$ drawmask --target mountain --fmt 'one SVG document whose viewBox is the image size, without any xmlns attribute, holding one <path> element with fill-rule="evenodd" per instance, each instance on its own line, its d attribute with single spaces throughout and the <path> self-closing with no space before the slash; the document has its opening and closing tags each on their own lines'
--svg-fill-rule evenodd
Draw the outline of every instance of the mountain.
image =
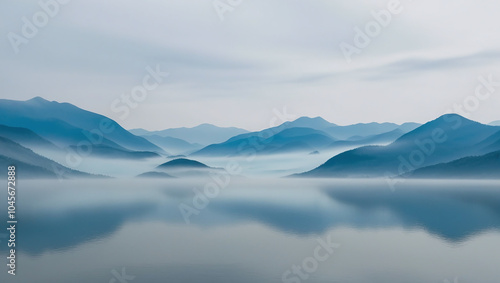
<svg viewBox="0 0 500 283">
<path fill-rule="evenodd" d="M 145 174 L 142 174 L 142 177 L 154 178 L 171 176 L 176 178 L 189 177 L 208 177 L 211 173 L 215 173 L 220 171 L 221 169 L 217 168 L 213 168 L 206 165 L 202 163 L 197 161 L 184 158 L 180 158 L 178 159 L 172 160 L 157 166 L 155 171 L 147 172 Z"/>
<path fill-rule="evenodd" d="M 27 101 L 19 101 L 0 99 L 0 124 L 12 127 L 22 127 L 30 130 L 61 147 L 65 147 L 71 145 L 76 145 L 81 142 L 92 141 L 99 145 L 104 145 L 120 149 L 143 151 L 163 152 L 162 149 L 143 138 L 134 135 L 124 129 L 116 122 L 104 116 L 81 109 L 69 103 L 59 103 L 54 101 L 50 102 L 40 97 L 37 97 Z"/>
<path fill-rule="evenodd" d="M 133 129 L 127 130 L 131 133 L 138 136 L 143 136 L 152 135 L 157 132 L 153 132 L 140 128 L 135 128 L 137 129 Z"/>
<path fill-rule="evenodd" d="M 259 131 L 246 133 L 234 136 L 223 142 L 209 145 L 202 149 L 191 154 L 193 156 L 230 156 L 248 154 L 249 152 L 274 153 L 285 153 L 285 152 L 314 150 L 314 146 L 304 141 L 308 140 L 314 143 L 322 143 L 320 142 L 330 143 L 335 140 L 326 133 L 319 129 L 336 126 L 320 117 L 313 118 L 307 117 L 302 117 L 292 121 L 286 122 L 278 126 Z M 318 136 L 303 137 L 313 133 L 310 131 L 315 131 L 314 135 L 320 135 Z M 284 132 L 281 136 L 279 134 L 286 130 L 293 129 L 297 129 L 288 132 Z M 317 141 L 311 141 L 316 137 L 320 139 Z M 272 143 L 275 138 L 278 140 Z"/>
<path fill-rule="evenodd" d="M 417 128 L 423 125 L 421 124 L 412 122 L 408 122 L 400 125 L 397 129 L 398 129 L 406 133 L 412 131 Z"/>
<path fill-rule="evenodd" d="M 170 154 L 176 154 L 174 155 L 183 154 L 188 154 L 194 151 L 201 149 L 203 146 L 199 144 L 193 144 L 188 142 L 181 139 L 170 137 L 164 137 L 157 135 L 144 135 L 143 137 L 153 143 L 159 146 L 166 152 Z"/>
<path fill-rule="evenodd" d="M 192 154 L 194 156 L 229 156 L 244 155 L 250 152 L 265 154 L 273 154 L 297 152 L 309 152 L 327 147 L 334 141 L 329 135 L 322 131 L 309 128 L 293 127 L 295 128 L 286 128 L 264 139 L 266 132 L 249 133 L 231 138 L 227 142 L 208 146 Z M 274 128 L 275 130 L 282 129 L 282 127 Z"/>
<path fill-rule="evenodd" d="M 41 137 L 29 129 L 17 127 L 11 127 L 3 125 L 0 125 L 0 137 L 3 137 L 18 143 L 23 146 L 31 149 L 40 148 L 50 150 L 54 150 L 56 151 L 61 149 L 51 142 Z"/>
<path fill-rule="evenodd" d="M 70 125 L 64 121 L 56 119 L 44 120 L 28 119 L 30 118 L 25 119 L 17 117 L 8 126 L 15 127 L 21 127 L 26 128 L 61 148 L 65 148 L 72 145 L 76 145 L 82 142 L 88 142 L 91 135 L 90 132 Z M 125 149 L 125 148 L 110 140 L 104 137 L 99 140 L 99 144 L 105 145 L 116 148 Z M 0 117 L 0 121 L 6 122 L 1 119 L 4 117 Z M 0 109 L 2 104 L 0 100 Z"/>
<path fill-rule="evenodd" d="M 0 137 L 6 138 L 34 151 L 39 154 L 45 156 L 55 156 L 59 153 L 66 154 L 67 152 L 63 149 L 55 145 L 51 142 L 41 137 L 29 129 L 23 128 L 0 125 Z M 112 142 L 113 146 L 102 145 L 93 145 L 91 153 L 88 155 L 95 157 L 122 159 L 142 159 L 160 157 L 160 155 L 154 152 L 140 151 L 134 151 L 128 150 Z M 77 153 L 77 146 L 71 145 L 67 146 Z"/>
<path fill-rule="evenodd" d="M 56 179 L 58 175 L 54 172 L 45 168 L 26 163 L 21 161 L 17 160 L 1 155 L 0 156 L 0 165 L 2 168 L 6 168 L 9 166 L 14 166 L 21 169 L 21 173 L 16 172 L 18 178 L 29 179 Z M 7 179 L 7 172 L 2 172 L 0 175 L 3 179 Z"/>
<path fill-rule="evenodd" d="M 363 138 L 381 134 L 396 130 L 398 129 L 405 133 L 413 130 L 422 125 L 420 124 L 411 122 L 400 125 L 393 123 L 360 123 L 352 125 L 342 126 L 331 123 L 320 117 L 313 118 L 307 117 L 302 117 L 290 122 L 286 122 L 279 126 L 280 129 L 289 128 L 310 128 L 323 131 L 330 135 L 333 138 L 337 140 L 347 140 L 354 136 L 363 137 Z"/>
<path fill-rule="evenodd" d="M 309 152 L 327 147 L 329 145 L 334 141 L 329 135 L 321 131 L 310 128 L 305 128 L 296 127 L 292 128 L 286 129 L 271 137 L 261 142 L 266 145 L 263 149 L 258 151 L 259 153 L 268 154 L 276 154 L 298 152 Z"/>
<path fill-rule="evenodd" d="M 477 123 L 455 114 L 448 114 L 427 123 L 404 135 L 388 146 L 367 146 L 344 152 L 332 158 L 314 170 L 296 175 L 304 177 L 373 177 L 401 175 L 419 168 L 455 160 L 460 158 L 475 155 L 482 150 L 477 145 L 498 131 L 498 128 Z"/>
<path fill-rule="evenodd" d="M 133 151 L 125 149 L 121 149 L 107 146 L 103 145 L 94 145 L 91 152 L 90 152 L 89 156 L 102 158 L 115 159 L 119 159 L 138 160 L 162 157 L 158 153 L 154 152 L 146 151 Z M 75 146 L 69 146 L 74 152 L 78 152 L 78 148 Z"/>
<path fill-rule="evenodd" d="M 301 117 L 293 121 L 283 123 L 280 127 L 285 128 L 309 128 L 318 130 L 322 130 L 333 127 L 337 126 L 337 125 L 329 122 L 320 117 L 311 118 L 309 117 Z"/>
<path fill-rule="evenodd" d="M 382 144 L 391 142 L 405 133 L 410 129 L 413 129 L 419 125 L 415 123 L 408 123 L 401 125 L 388 123 L 382 124 L 375 123 L 367 124 L 358 124 L 350 126 L 338 126 L 327 121 L 319 117 L 314 118 L 302 117 L 294 121 L 282 123 L 282 125 L 257 132 L 248 133 L 236 136 L 231 138 L 225 142 L 218 144 L 213 144 L 193 153 L 192 156 L 231 156 L 257 153 L 260 154 L 273 154 L 320 151 L 326 149 L 335 149 L 341 147 L 352 147 L 371 144 Z M 350 140 L 337 140 L 334 135 L 345 137 L 350 137 Z M 384 129 L 391 129 L 384 133 Z"/>
<path fill-rule="evenodd" d="M 398 128 L 397 129 L 384 133 L 365 137 L 361 137 L 357 136 L 353 137 L 349 140 L 343 140 L 335 141 L 331 144 L 330 144 L 328 148 L 350 147 L 357 146 L 370 145 L 385 144 L 390 143 L 394 141 L 406 133 L 406 132 Z"/>
<path fill-rule="evenodd" d="M 326 128 L 336 126 L 320 117 L 312 118 L 306 117 L 302 117 L 293 121 L 284 123 L 278 126 L 268 129 L 262 131 L 252 132 L 236 128 L 219 128 L 215 126 L 207 124 L 204 124 L 194 128 L 182 128 L 170 129 L 162 131 L 150 132 L 143 129 L 137 129 L 131 130 L 132 133 L 146 137 L 152 135 L 167 136 L 181 139 L 193 144 L 203 144 L 204 146 L 223 143 L 229 141 L 240 140 L 252 136 L 256 136 L 263 132 L 271 132 L 275 134 L 287 128 L 308 128 L 320 130 Z"/>
<path fill-rule="evenodd" d="M 430 178 L 437 179 L 442 178 L 465 179 L 500 179 L 500 151 L 496 151 L 482 156 L 465 157 L 454 161 L 421 168 L 405 175 L 405 177 L 416 178 Z"/>
<path fill-rule="evenodd" d="M 11 140 L 1 137 L 0 138 L 0 167 L 5 168 L 12 165 L 16 166 L 16 172 L 19 177 L 24 179 L 43 178 L 61 178 L 65 179 L 70 178 L 101 177 L 85 173 L 70 169 L 35 153 L 31 150 L 16 143 Z M 6 176 L 6 171 L 0 175 Z"/>
<path fill-rule="evenodd" d="M 344 126 L 333 126 L 323 130 L 330 135 L 335 138 L 339 140 L 349 140 L 355 137 L 354 139 L 358 139 L 362 137 L 365 137 L 377 135 L 385 133 L 399 129 L 405 133 L 411 131 L 420 126 L 420 124 L 414 123 L 407 123 L 400 125 L 392 123 L 377 123 L 360 123 L 352 125 Z"/>
<path fill-rule="evenodd" d="M 493 134 L 482 141 L 475 146 L 476 147 L 478 148 L 478 152 L 479 154 L 483 154 L 494 151 L 498 149 L 500 149 L 500 129 L 499 131 Z"/>
<path fill-rule="evenodd" d="M 160 131 L 147 131 L 143 129 L 134 129 L 129 131 L 137 135 L 148 136 L 155 135 L 163 137 L 168 137 L 180 139 L 192 144 L 199 144 L 206 145 L 223 142 L 232 137 L 238 135 L 249 132 L 243 129 L 231 127 L 232 128 L 225 128 L 219 127 L 209 124 L 204 124 L 191 128 L 176 128 L 168 129 Z"/>
<path fill-rule="evenodd" d="M 488 125 L 495 126 L 500 126 L 500 120 L 492 122 Z"/>
<path fill-rule="evenodd" d="M 187 169 L 200 169 L 211 168 L 206 165 L 200 162 L 193 160 L 183 158 L 179 158 L 171 161 L 169 161 L 158 166 L 157 168 L 164 169 L 180 169 L 178 168 Z"/>
</svg>

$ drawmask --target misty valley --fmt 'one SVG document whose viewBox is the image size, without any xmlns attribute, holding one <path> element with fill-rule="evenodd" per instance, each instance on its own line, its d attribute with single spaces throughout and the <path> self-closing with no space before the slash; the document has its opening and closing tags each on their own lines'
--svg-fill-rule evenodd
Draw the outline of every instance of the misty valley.
<svg viewBox="0 0 500 283">
<path fill-rule="evenodd" d="M 27 101 L 0 100 L 0 135 L 0 163 L 4 166 L 17 165 L 22 178 L 28 179 L 117 178 L 190 178 L 204 176 L 222 170 L 227 166 L 238 167 L 238 175 L 250 177 L 367 178 L 472 179 L 498 179 L 500 167 L 500 127 L 478 123 L 456 114 L 447 114 L 425 124 L 411 123 L 398 124 L 390 123 L 371 123 L 340 126 L 319 118 L 302 117 L 262 131 L 252 132 L 237 128 L 222 128 L 207 124 L 192 128 L 180 128 L 152 131 L 141 129 L 126 130 L 116 122 L 104 116 L 84 110 L 70 104 L 51 101 L 38 97 Z"/>
</svg>

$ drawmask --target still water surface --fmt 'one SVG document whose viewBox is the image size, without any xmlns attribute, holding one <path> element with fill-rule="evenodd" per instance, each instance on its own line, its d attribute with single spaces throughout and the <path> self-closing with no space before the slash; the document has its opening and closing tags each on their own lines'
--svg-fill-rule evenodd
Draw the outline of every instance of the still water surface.
<svg viewBox="0 0 500 283">
<path fill-rule="evenodd" d="M 18 225 L 17 276 L 7 275 L 5 228 L 0 231 L 0 247 L 2 267 L 0 282 L 28 282 L 137 283 L 176 282 L 253 283 L 283 282 L 283 275 L 288 271 L 285 282 L 407 283 L 422 282 L 498 283 L 500 279 L 500 182 L 407 181 L 391 191 L 383 180 L 261 180 L 239 179 L 233 181 L 186 223 L 179 209 L 180 204 L 192 205 L 193 188 L 202 188 L 206 180 L 192 181 L 172 180 L 20 181 L 18 185 Z M 339 245 L 330 255 L 321 249 L 321 255 L 328 255 L 326 260 L 313 262 L 315 251 L 321 248 L 319 241 L 329 241 Z M 2 227 L 6 226 L 6 193 L 2 190 L 0 203 Z M 302 268 L 302 278 L 292 271 L 294 265 Z M 309 265 L 304 271 L 303 262 Z"/>
</svg>

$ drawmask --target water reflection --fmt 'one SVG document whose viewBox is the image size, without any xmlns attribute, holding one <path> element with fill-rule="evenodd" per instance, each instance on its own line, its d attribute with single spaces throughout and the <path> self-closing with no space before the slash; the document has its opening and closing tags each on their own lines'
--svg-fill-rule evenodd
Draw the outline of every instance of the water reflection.
<svg viewBox="0 0 500 283">
<path fill-rule="evenodd" d="M 470 237 L 483 232 L 500 229 L 500 189 L 497 185 L 489 186 L 445 184 L 424 184 L 420 181 L 418 185 L 411 184 L 394 193 L 377 190 L 370 190 L 358 191 L 338 189 L 326 189 L 325 193 L 334 200 L 358 209 L 360 214 L 371 214 L 380 211 L 386 211 L 397 218 L 395 222 L 388 225 L 397 225 L 407 229 L 420 228 L 451 242 L 463 241 Z M 367 223 L 367 226 L 388 226 L 380 223 Z"/>
<path fill-rule="evenodd" d="M 383 183 L 347 182 L 334 184 L 323 181 L 314 183 L 310 181 L 293 182 L 280 180 L 275 182 L 255 183 L 245 181 L 237 182 L 216 198 L 198 215 L 192 217 L 192 225 L 208 228 L 239 225 L 249 223 L 259 223 L 287 234 L 302 236 L 320 234 L 337 227 L 352 227 L 357 229 L 398 227 L 404 229 L 422 229 L 448 242 L 460 242 L 483 232 L 500 229 L 500 194 L 497 190 L 497 184 L 484 183 L 480 184 L 410 183 L 392 193 Z M 81 183 L 68 183 L 54 184 L 47 181 L 26 183 L 18 205 L 19 214 L 18 237 L 21 251 L 31 254 L 39 254 L 45 251 L 67 249 L 90 241 L 108 238 L 121 227 L 129 222 L 161 221 L 167 224 L 186 225 L 178 207 L 181 202 L 189 204 L 194 196 L 191 190 L 196 184 L 153 182 L 139 187 L 137 182 L 93 181 L 92 185 Z M 6 249 L 5 245 L 0 245 L 2 250 Z"/>
</svg>

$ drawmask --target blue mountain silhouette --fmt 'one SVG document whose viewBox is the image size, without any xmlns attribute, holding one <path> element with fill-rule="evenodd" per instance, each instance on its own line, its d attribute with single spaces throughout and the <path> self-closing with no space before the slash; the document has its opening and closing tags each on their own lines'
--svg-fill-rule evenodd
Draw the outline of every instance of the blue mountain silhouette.
<svg viewBox="0 0 500 283">
<path fill-rule="evenodd" d="M 381 134 L 393 131 L 398 129 L 406 133 L 407 132 L 411 131 L 420 126 L 420 124 L 414 123 L 407 123 L 400 125 L 393 123 L 360 123 L 352 125 L 344 126 L 333 126 L 323 130 L 333 137 L 339 140 L 349 140 L 355 137 L 367 137 Z"/>
<path fill-rule="evenodd" d="M 99 140 L 99 144 L 124 150 L 150 151 L 159 152 L 163 152 L 162 149 L 141 137 L 137 137 L 121 127 L 118 123 L 104 116 L 81 109 L 71 104 L 67 103 L 50 102 L 40 97 L 37 97 L 27 101 L 0 100 L 0 124 L 12 127 L 20 127 L 28 129 L 59 146 L 77 145 L 79 142 L 86 141 L 93 136 L 96 141 Z M 101 131 L 104 125 L 105 130 L 113 128 L 108 132 Z M 102 140 L 96 133 L 98 131 L 103 136 Z"/>
<path fill-rule="evenodd" d="M 497 127 L 480 124 L 455 114 L 447 114 L 427 123 L 404 135 L 388 146 L 367 146 L 348 151 L 335 156 L 314 170 L 297 175 L 305 177 L 373 177 L 401 175 L 419 168 L 451 161 L 480 153 L 484 153 L 483 148 L 476 146 L 485 140 L 489 138 L 498 131 Z"/>
<path fill-rule="evenodd" d="M 157 168 L 167 169 L 172 168 L 176 169 L 181 168 L 199 169 L 202 168 L 210 168 L 210 167 L 200 162 L 193 160 L 183 158 L 179 158 L 171 161 L 169 161 L 158 166 Z"/>
<path fill-rule="evenodd" d="M 218 127 L 210 124 L 204 124 L 191 128 L 176 128 L 168 129 L 160 131 L 147 131 L 143 129 L 134 129 L 129 132 L 142 136 L 148 136 L 155 135 L 163 137 L 168 137 L 175 138 L 183 140 L 192 144 L 200 144 L 205 146 L 210 144 L 219 143 L 223 142 L 232 137 L 241 134 L 249 132 L 243 129 L 233 127 L 227 128 Z"/>
<path fill-rule="evenodd" d="M 154 134 L 156 135 L 143 135 L 143 137 L 156 145 L 160 146 L 163 149 L 170 154 L 175 154 L 175 155 L 192 153 L 194 151 L 201 149 L 203 146 L 199 144 L 193 144 L 181 139 L 166 136 L 166 137 L 161 136 Z"/>
<path fill-rule="evenodd" d="M 267 132 L 265 131 L 237 136 L 230 139 L 225 143 L 210 145 L 194 153 L 193 156 L 229 156 L 244 155 L 253 150 L 255 153 L 268 154 L 288 153 L 300 151 L 309 152 L 327 147 L 334 141 L 328 134 L 322 131 L 309 128 L 284 128 L 280 127 L 275 129 L 280 131 L 275 134 L 271 131 Z M 273 135 L 264 136 L 269 133 Z"/>
<path fill-rule="evenodd" d="M 40 148 L 51 150 L 55 150 L 56 151 L 61 149 L 51 142 L 41 137 L 37 134 L 30 130 L 25 128 L 15 127 L 11 127 L 3 125 L 0 125 L 0 137 L 3 137 L 18 143 L 23 146 L 31 149 Z"/>
<path fill-rule="evenodd" d="M 465 157 L 451 162 L 434 165 L 418 169 L 405 175 L 405 177 L 416 178 L 432 178 L 437 179 L 441 178 L 460 179 L 465 178 L 470 179 L 474 178 L 481 179 L 500 179 L 500 150 L 480 156 Z"/>
<path fill-rule="evenodd" d="M 192 154 L 194 156 L 231 156 L 248 154 L 250 152 L 262 154 L 276 154 L 318 151 L 340 147 L 353 147 L 362 145 L 384 143 L 393 141 L 409 130 L 419 125 L 414 123 L 409 123 L 402 125 L 388 123 L 380 124 L 376 123 L 366 124 L 360 124 L 349 126 L 338 126 L 327 121 L 319 117 L 314 118 L 302 117 L 294 121 L 282 123 L 282 125 L 257 132 L 247 133 L 233 137 L 223 143 L 210 145 Z M 352 135 L 357 135 L 357 139 L 341 141 L 337 140 L 334 136 L 336 134 L 343 137 L 352 137 Z M 391 131 L 384 132 L 387 128 Z"/>
<path fill-rule="evenodd" d="M 197 178 L 202 177 L 208 177 L 210 173 L 212 173 L 222 170 L 218 168 L 213 168 L 206 165 L 200 162 L 194 160 L 183 158 L 179 158 L 166 162 L 156 167 L 154 171 L 145 172 L 137 177 L 150 178 L 168 178 L 172 177 L 176 178 L 189 177 L 193 177 Z"/>
<path fill-rule="evenodd" d="M 1 137 L 0 138 L 0 165 L 4 168 L 13 165 L 17 168 L 17 173 L 20 177 L 25 179 L 42 178 L 60 178 L 64 179 L 73 178 L 102 177 L 81 172 L 63 166 L 49 159 L 35 153 L 31 150 L 11 140 Z M 8 172 L 4 171 L 0 175 L 6 177 L 7 173 Z"/>
</svg>

